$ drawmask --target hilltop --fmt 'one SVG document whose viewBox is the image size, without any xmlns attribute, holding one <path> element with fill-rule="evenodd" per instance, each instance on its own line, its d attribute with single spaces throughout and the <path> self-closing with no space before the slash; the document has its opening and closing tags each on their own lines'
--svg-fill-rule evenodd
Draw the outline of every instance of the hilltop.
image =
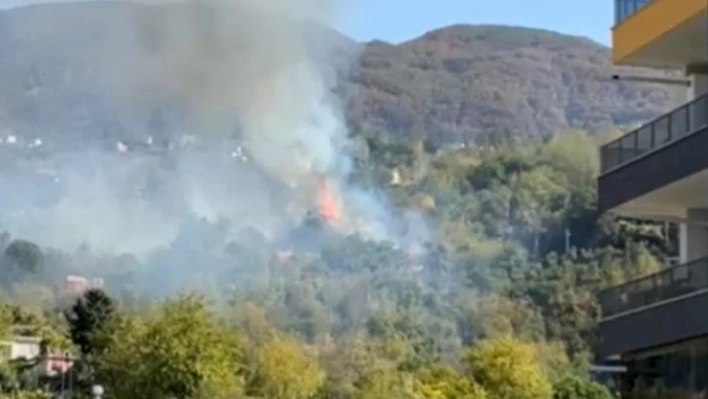
<svg viewBox="0 0 708 399">
<path fill-rule="evenodd" d="M 491 133 L 508 132 L 525 137 L 537 137 L 574 129 L 595 131 L 644 121 L 663 112 L 676 101 L 675 95 L 658 86 L 609 81 L 610 76 L 618 70 L 610 65 L 608 49 L 588 39 L 528 28 L 496 26 L 467 26 L 461 25 L 439 29 L 399 45 L 377 42 L 367 44 L 359 67 L 352 76 L 353 93 L 349 110 L 355 118 L 374 128 L 401 134 L 425 133 L 434 137 L 454 141 L 475 139 Z M 635 70 L 629 73 L 646 73 Z"/>
<path fill-rule="evenodd" d="M 574 129 L 596 131 L 643 121 L 664 111 L 675 101 L 665 89 L 657 86 L 607 82 L 613 71 L 608 58 L 608 49 L 587 39 L 527 28 L 495 26 L 453 26 L 426 33 L 418 38 L 399 44 L 381 42 L 359 43 L 333 32 L 331 37 L 345 54 L 360 54 L 354 65 L 336 65 L 340 79 L 339 89 L 346 102 L 349 123 L 359 129 L 408 137 L 424 135 L 437 142 L 484 141 L 499 132 L 522 137 L 539 137 Z M 101 75 L 107 68 L 104 60 L 108 52 L 126 66 L 140 62 L 141 49 L 136 50 L 131 26 L 146 13 L 168 13 L 171 6 L 147 7 L 125 2 L 92 2 L 88 3 L 29 6 L 0 12 L 0 123 L 6 131 L 36 136 L 38 132 L 68 140 L 71 133 L 105 137 L 120 136 L 149 120 L 149 115 L 135 115 L 139 120 L 128 120 L 116 113 L 107 101 L 107 90 L 113 90 Z M 138 37 L 139 46 L 149 46 L 149 39 Z"/>
</svg>

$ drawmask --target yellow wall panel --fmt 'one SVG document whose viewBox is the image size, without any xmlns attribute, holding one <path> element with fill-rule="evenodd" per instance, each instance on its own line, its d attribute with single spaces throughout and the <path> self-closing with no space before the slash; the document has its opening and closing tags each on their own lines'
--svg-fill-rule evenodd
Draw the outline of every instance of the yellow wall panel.
<svg viewBox="0 0 708 399">
<path fill-rule="evenodd" d="M 655 0 L 613 28 L 613 36 L 612 57 L 614 63 L 622 63 L 631 55 L 689 20 L 697 14 L 706 11 L 708 0 Z"/>
</svg>

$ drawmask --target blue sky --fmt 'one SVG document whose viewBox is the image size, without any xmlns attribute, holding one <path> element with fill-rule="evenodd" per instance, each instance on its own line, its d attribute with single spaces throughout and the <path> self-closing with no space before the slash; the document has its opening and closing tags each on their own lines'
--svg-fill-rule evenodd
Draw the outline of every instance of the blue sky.
<svg viewBox="0 0 708 399">
<path fill-rule="evenodd" d="M 604 44 L 609 44 L 614 6 L 612 0 L 352 0 L 338 28 L 345 33 L 359 40 L 369 40 L 373 38 L 379 38 L 394 42 L 398 42 L 416 37 L 426 31 L 442 26 L 459 23 L 472 24 L 493 24 L 525 26 L 552 30 L 570 34 L 585 36 Z"/>
<path fill-rule="evenodd" d="M 376 38 L 394 42 L 398 42 L 414 38 L 429 30 L 448 25 L 461 23 L 470 24 L 491 24 L 514 25 L 541 28 L 571 34 L 585 36 L 604 44 L 609 44 L 610 28 L 612 24 L 613 0 L 348 0 L 348 5 L 343 11 L 343 15 L 336 27 L 344 33 L 358 40 L 366 41 Z M 41 0 L 0 0 L 0 8 L 24 3 L 41 2 Z"/>
</svg>

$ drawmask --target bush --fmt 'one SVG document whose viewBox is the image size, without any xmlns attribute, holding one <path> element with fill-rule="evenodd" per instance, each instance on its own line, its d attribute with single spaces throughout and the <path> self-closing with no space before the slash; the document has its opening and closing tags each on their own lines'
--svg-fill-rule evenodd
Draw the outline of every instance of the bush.
<svg viewBox="0 0 708 399">
<path fill-rule="evenodd" d="M 554 385 L 553 390 L 553 399 L 611 399 L 612 396 L 608 389 L 602 385 L 586 378 L 582 378 L 577 376 L 567 376 Z"/>
<path fill-rule="evenodd" d="M 552 386 L 538 360 L 537 348 L 532 344 L 508 337 L 498 339 L 484 340 L 473 346 L 464 359 L 473 380 L 480 385 L 490 396 L 500 399 L 550 399 L 552 395 Z"/>
</svg>

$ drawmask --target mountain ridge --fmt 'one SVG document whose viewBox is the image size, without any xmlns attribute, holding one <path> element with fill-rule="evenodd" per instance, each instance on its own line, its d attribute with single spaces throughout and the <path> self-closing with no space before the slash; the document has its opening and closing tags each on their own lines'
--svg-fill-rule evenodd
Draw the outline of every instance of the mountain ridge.
<svg viewBox="0 0 708 399">
<path fill-rule="evenodd" d="M 625 82 L 610 82 L 608 78 L 618 70 L 610 64 L 608 48 L 586 38 L 561 34 L 541 29 L 496 25 L 470 25 L 458 24 L 433 30 L 398 45 L 377 40 L 361 44 L 339 33 L 327 37 L 344 55 L 358 55 L 355 65 L 335 65 L 339 78 L 338 91 L 346 102 L 345 115 L 354 129 L 402 137 L 424 136 L 438 142 L 492 142 L 501 133 L 526 138 L 538 138 L 578 129 L 594 132 L 628 126 L 653 118 L 677 103 L 677 96 L 664 88 Z M 143 5 L 123 2 L 87 2 L 33 5 L 0 11 L 0 77 L 0 121 L 7 131 L 28 135 L 40 130 L 62 135 L 70 131 L 98 132 L 103 136 L 118 136 L 149 119 L 147 115 L 141 116 L 143 122 L 126 121 L 114 116 L 99 75 L 102 65 L 96 62 L 106 47 L 131 56 L 124 42 L 113 37 L 129 36 L 131 18 L 139 18 L 146 10 Z M 170 12 L 170 5 L 151 5 L 150 12 Z M 126 63 L 141 61 L 126 59 Z"/>
<path fill-rule="evenodd" d="M 617 73 L 642 74 L 666 74 L 661 72 L 611 66 L 609 59 L 609 49 L 587 38 L 565 35 L 539 29 L 493 25 L 454 25 L 429 32 L 399 45 L 377 42 L 368 45 L 362 57 L 363 73 L 388 85 L 404 80 L 399 77 L 412 70 L 421 77 L 419 86 L 450 87 L 447 91 L 428 97 L 415 92 L 416 86 L 410 83 L 383 96 L 372 93 L 364 97 L 384 98 L 381 102 L 392 108 L 408 103 L 402 110 L 404 122 L 416 130 L 430 132 L 446 141 L 474 141 L 505 131 L 524 137 L 540 137 L 578 129 L 596 131 L 631 126 L 659 115 L 680 101 L 680 96 L 659 86 L 624 82 L 612 82 L 610 77 Z M 357 118 L 374 122 L 373 129 L 396 132 L 396 124 L 386 120 L 385 116 L 354 105 L 350 108 L 363 114 Z M 442 102 L 456 114 L 444 116 L 444 111 L 435 106 L 434 101 Z M 376 57 L 388 60 L 386 68 L 377 68 Z M 428 69 L 424 75 L 418 69 Z"/>
</svg>

